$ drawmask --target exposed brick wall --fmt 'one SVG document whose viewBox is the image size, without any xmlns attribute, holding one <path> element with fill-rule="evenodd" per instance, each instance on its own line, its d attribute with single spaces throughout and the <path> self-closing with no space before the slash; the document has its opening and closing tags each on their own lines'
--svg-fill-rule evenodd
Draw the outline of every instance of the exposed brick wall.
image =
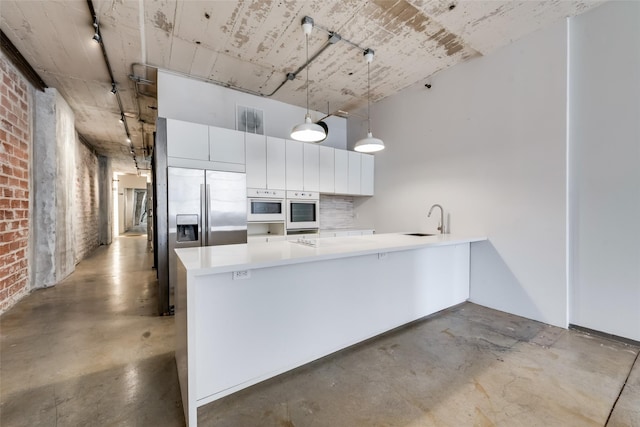
<svg viewBox="0 0 640 427">
<path fill-rule="evenodd" d="M 30 183 L 31 123 L 32 90 L 29 84 L 4 56 L 0 55 L 1 94 L 0 101 L 0 192 L 0 313 L 4 311 L 29 291 L 29 268 L 28 261 L 30 225 Z"/>
<path fill-rule="evenodd" d="M 74 224 L 75 228 L 75 249 L 76 263 L 80 262 L 99 245 L 99 214 L 100 210 L 98 188 L 98 177 L 99 169 L 97 156 L 88 148 L 78 140 L 76 151 L 75 192 L 74 200 L 75 220 Z"/>
</svg>

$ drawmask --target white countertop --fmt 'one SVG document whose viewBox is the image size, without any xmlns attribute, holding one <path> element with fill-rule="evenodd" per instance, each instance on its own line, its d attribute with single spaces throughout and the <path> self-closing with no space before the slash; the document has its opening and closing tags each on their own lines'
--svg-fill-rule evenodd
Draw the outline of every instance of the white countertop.
<svg viewBox="0 0 640 427">
<path fill-rule="evenodd" d="M 176 249 L 176 253 L 185 266 L 188 272 L 197 275 L 215 274 L 241 270 L 253 269 L 286 265 L 387 252 L 391 252 L 446 245 L 483 241 L 487 237 L 453 235 L 449 234 L 420 237 L 395 233 L 358 236 L 309 239 L 315 246 L 306 245 L 294 241 L 252 242 L 244 244 Z"/>
</svg>

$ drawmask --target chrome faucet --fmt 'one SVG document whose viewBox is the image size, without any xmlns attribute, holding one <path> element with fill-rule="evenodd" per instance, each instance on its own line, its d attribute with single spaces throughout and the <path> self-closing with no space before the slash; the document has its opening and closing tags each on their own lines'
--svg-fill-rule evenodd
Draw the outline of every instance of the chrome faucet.
<svg viewBox="0 0 640 427">
<path fill-rule="evenodd" d="M 441 212 L 440 219 L 440 223 L 438 228 L 437 228 L 440 232 L 441 234 L 445 234 L 444 217 L 443 210 L 442 206 L 438 204 L 433 204 L 435 205 L 432 205 L 428 213 L 428 217 L 430 217 L 434 208 L 438 207 L 439 208 Z"/>
</svg>

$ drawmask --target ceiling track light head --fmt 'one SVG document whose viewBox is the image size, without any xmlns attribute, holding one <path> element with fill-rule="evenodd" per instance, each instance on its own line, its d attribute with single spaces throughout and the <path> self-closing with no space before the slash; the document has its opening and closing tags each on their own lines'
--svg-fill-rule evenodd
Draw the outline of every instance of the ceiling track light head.
<svg viewBox="0 0 640 427">
<path fill-rule="evenodd" d="M 92 26 L 93 24 L 94 30 L 94 35 L 92 36 L 92 40 L 99 44 L 101 41 L 101 37 L 99 32 L 99 28 L 98 19 L 96 15 L 94 15 L 94 20 Z"/>
<path fill-rule="evenodd" d="M 314 25 L 314 19 L 308 16 L 304 16 L 302 19 L 302 29 L 304 34 L 306 35 L 310 35 Z"/>
<path fill-rule="evenodd" d="M 116 84 L 117 83 L 113 82 L 112 83 L 111 93 L 115 95 L 117 93 L 117 89 Z"/>
</svg>

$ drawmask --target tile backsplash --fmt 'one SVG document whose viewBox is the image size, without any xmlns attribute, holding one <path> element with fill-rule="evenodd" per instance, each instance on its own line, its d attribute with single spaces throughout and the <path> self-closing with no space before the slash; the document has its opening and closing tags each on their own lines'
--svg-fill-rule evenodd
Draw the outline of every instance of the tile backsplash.
<svg viewBox="0 0 640 427">
<path fill-rule="evenodd" d="M 354 220 L 353 197 L 347 196 L 321 195 L 320 200 L 319 213 L 320 229 L 335 229 L 354 228 Z"/>
</svg>

